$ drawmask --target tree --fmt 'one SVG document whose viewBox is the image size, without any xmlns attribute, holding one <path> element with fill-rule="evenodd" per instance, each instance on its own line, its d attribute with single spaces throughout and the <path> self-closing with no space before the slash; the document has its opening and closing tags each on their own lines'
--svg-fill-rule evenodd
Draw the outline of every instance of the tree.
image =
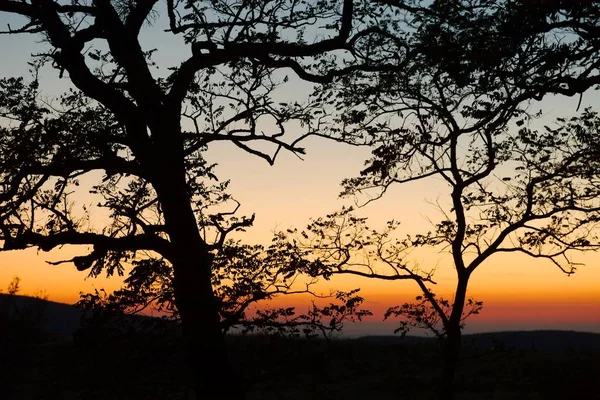
<svg viewBox="0 0 600 400">
<path fill-rule="evenodd" d="M 92 245 L 91 253 L 70 259 L 81 271 L 120 273 L 126 263 L 144 258 L 168 263 L 173 269 L 173 293 L 182 322 L 192 387 L 221 392 L 224 398 L 243 397 L 240 382 L 234 376 L 227 360 L 217 300 L 211 283 L 213 259 L 229 234 L 252 224 L 252 218 L 230 218 L 235 205 L 224 191 L 226 183 L 214 181 L 213 166 L 204 161 L 203 152 L 209 143 L 227 141 L 272 163 L 281 149 L 300 154 L 299 140 L 283 141 L 285 130 L 294 120 L 307 124 L 305 132 L 319 134 L 309 122 L 321 127 L 322 118 L 314 118 L 317 104 L 276 103 L 274 94 L 279 83 L 272 69 L 290 68 L 302 79 L 323 83 L 352 72 L 382 73 L 381 77 L 404 77 L 425 65 L 442 72 L 449 55 L 430 63 L 437 53 L 431 46 L 412 46 L 413 32 L 424 43 L 433 43 L 448 32 L 433 27 L 450 27 L 465 22 L 452 16 L 470 15 L 466 22 L 486 20 L 481 5 L 494 6 L 493 2 L 460 2 L 461 7 L 450 7 L 453 2 L 439 1 L 424 7 L 418 1 L 340 2 L 302 1 L 166 1 L 164 10 L 169 32 L 190 46 L 191 56 L 162 76 L 153 69 L 153 49 L 143 49 L 139 36 L 152 23 L 161 23 L 158 1 L 101 0 L 64 2 L 56 0 L 0 1 L 0 12 L 25 18 L 22 27 L 8 26 L 7 34 L 37 33 L 48 43 L 48 51 L 34 58 L 34 74 L 41 65 L 51 64 L 72 86 L 72 91 L 48 105 L 40 99 L 37 78 L 28 83 L 18 79 L 3 79 L 0 88 L 2 119 L 0 154 L 3 188 L 0 198 L 0 222 L 5 250 L 37 247 L 45 251 L 67 244 Z M 109 215 L 105 226 L 92 226 L 90 217 L 95 211 L 74 199 L 76 190 L 86 191 L 88 185 Z M 590 39 L 574 55 L 564 51 L 562 58 L 594 71 L 595 55 L 584 46 L 595 42 Z M 554 90 L 580 91 L 560 67 L 552 77 Z M 359 109 L 341 118 L 348 129 L 335 128 L 343 134 L 363 117 Z M 505 54 L 501 60 L 518 60 L 523 50 L 522 39 Z M 553 29 L 540 24 L 521 35 L 530 38 Z M 576 26 L 582 19 L 568 15 L 570 25 L 558 25 L 558 30 Z M 446 76 L 458 81 L 462 70 L 449 68 Z M 547 83 L 548 73 L 538 68 L 536 77 Z M 541 95 L 536 87 L 518 101 Z M 335 105 L 336 97 L 328 98 L 324 104 Z M 453 49 L 471 49 L 462 42 Z M 506 33 L 511 25 L 501 18 Z M 595 25 L 587 22 L 584 32 Z M 359 98 L 367 92 L 354 91 Z M 262 145 L 272 145 L 271 153 Z M 212 368 L 201 369 L 209 361 Z"/>
<path fill-rule="evenodd" d="M 121 273 L 128 262 L 151 269 L 165 263 L 172 267 L 174 300 L 181 319 L 191 385 L 198 394 L 206 390 L 228 398 L 243 398 L 243 386 L 229 365 L 221 324 L 219 305 L 212 286 L 215 253 L 222 250 L 228 234 L 252 225 L 253 218 L 233 216 L 236 206 L 225 192 L 226 182 L 217 182 L 212 167 L 202 156 L 209 143 L 227 141 L 272 163 L 281 149 L 302 155 L 300 140 L 313 131 L 310 125 L 311 108 L 294 102 L 277 104 L 274 93 L 285 77 L 276 78 L 272 69 L 291 68 L 302 78 L 324 82 L 343 73 L 329 54 L 349 53 L 356 42 L 369 36 L 369 29 L 360 31 L 351 24 L 355 14 L 367 18 L 368 3 L 295 1 L 166 1 L 162 12 L 157 1 L 102 0 L 65 2 L 57 0 L 5 0 L 0 3 L 1 14 L 23 17 L 23 26 L 7 26 L 7 34 L 36 34 L 46 42 L 48 50 L 35 56 L 32 65 L 34 76 L 29 83 L 18 77 L 0 80 L 1 139 L 0 152 L 3 188 L 0 194 L 0 225 L 5 251 L 36 247 L 46 252 L 63 245 L 91 245 L 91 253 L 65 260 L 94 275 Z M 154 70 L 153 49 L 144 48 L 140 38 L 146 28 L 162 22 L 161 11 L 167 22 L 167 30 L 188 45 L 192 54 L 179 65 L 170 67 L 166 75 Z M 71 86 L 70 91 L 52 102 L 41 98 L 37 72 L 45 65 L 51 65 Z M 282 140 L 287 127 L 294 121 L 306 124 L 305 134 L 291 141 Z M 77 200 L 77 192 L 89 190 L 100 207 L 88 206 Z M 91 222 L 98 208 L 109 211 L 106 222 L 97 227 Z"/>
<path fill-rule="evenodd" d="M 446 183 L 445 200 L 440 203 L 441 219 L 433 223 L 433 230 L 404 238 L 394 236 L 395 222 L 382 232 L 368 230 L 364 221 L 345 210 L 314 221 L 305 232 L 304 244 L 317 250 L 310 274 L 328 277 L 334 274 L 350 274 L 375 279 L 415 281 L 424 294 L 414 303 L 391 308 L 386 315 L 406 318 L 401 328 L 411 325 L 425 326 L 444 339 L 445 353 L 440 385 L 440 399 L 450 399 L 461 346 L 461 327 L 465 317 L 481 308 L 482 303 L 466 297 L 470 275 L 496 253 L 517 252 L 550 261 L 569 276 L 577 267 L 570 257 L 571 252 L 597 249 L 598 241 L 594 232 L 600 204 L 597 177 L 599 155 L 595 137 L 599 119 L 591 109 L 572 119 L 559 119 L 556 127 L 533 128 L 538 114 L 528 111 L 533 103 L 549 94 L 577 95 L 598 83 L 599 54 L 596 43 L 598 12 L 598 2 L 543 2 L 449 1 L 423 2 L 418 0 L 385 2 L 398 12 L 379 26 L 389 40 L 363 43 L 362 54 L 368 55 L 372 69 L 347 74 L 315 92 L 316 101 L 334 97 L 339 112 L 329 133 L 341 140 L 365 140 L 373 142 L 373 155 L 359 177 L 344 180 L 344 195 L 368 196 L 362 204 L 380 199 L 391 185 L 436 178 Z M 420 268 L 410 263 L 409 250 L 422 247 L 447 250 L 457 278 L 452 301 L 436 297 L 432 289 L 434 267 Z"/>
<path fill-rule="evenodd" d="M 393 171 L 384 185 L 378 172 L 369 172 L 359 180 L 364 185 L 347 187 L 354 193 L 365 188 L 382 187 L 436 176 L 443 177 L 450 188 L 448 207 L 440 206 L 442 217 L 431 230 L 402 238 L 395 231 L 396 226 L 393 220 L 385 231 L 369 230 L 363 218 L 355 217 L 347 210 L 314 220 L 303 233 L 303 247 L 314 249 L 313 262 L 307 266 L 307 272 L 314 276 L 330 277 L 337 274 L 350 274 L 366 278 L 383 280 L 414 281 L 422 291 L 416 302 L 390 308 L 386 313 L 386 318 L 393 316 L 404 318 L 398 330 L 404 332 L 411 326 L 427 328 L 443 341 L 444 361 L 440 385 L 440 398 L 452 398 L 452 387 L 461 347 L 461 331 L 465 318 L 480 311 L 482 303 L 466 296 L 471 275 L 495 254 L 518 252 L 536 258 L 548 260 L 567 275 L 573 274 L 578 264 L 571 257 L 573 252 L 595 250 L 600 244 L 595 232 L 600 218 L 600 189 L 597 172 L 600 155 L 595 136 L 600 123 L 599 115 L 587 109 L 581 116 L 561 121 L 559 127 L 539 132 L 524 126 L 515 133 L 506 130 L 496 134 L 460 133 L 471 147 L 465 154 L 458 150 L 460 141 L 450 141 L 444 146 L 412 142 L 411 148 L 398 146 L 398 137 L 390 137 L 388 144 L 398 150 L 412 153 L 407 163 L 420 166 L 415 170 L 392 157 L 384 159 L 376 156 L 372 161 L 393 165 Z M 433 288 L 435 266 L 423 267 L 414 264 L 409 255 L 416 247 L 449 253 L 449 261 L 454 267 L 457 279 L 452 300 L 436 297 Z"/>
</svg>

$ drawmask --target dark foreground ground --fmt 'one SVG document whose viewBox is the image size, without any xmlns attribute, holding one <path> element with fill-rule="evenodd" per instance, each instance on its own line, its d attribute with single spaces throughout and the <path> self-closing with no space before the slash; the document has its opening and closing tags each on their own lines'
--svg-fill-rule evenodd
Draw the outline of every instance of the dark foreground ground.
<svg viewBox="0 0 600 400">
<path fill-rule="evenodd" d="M 16 296 L 8 299 L 16 304 L 19 314 L 11 314 L 1 307 L 0 320 L 0 400 L 132 400 L 185 399 L 186 393 L 181 371 L 183 355 L 177 344 L 177 332 L 170 327 L 152 325 L 152 330 L 146 329 L 149 318 L 136 319 L 135 330 L 146 332 L 131 333 L 130 325 L 113 325 L 94 325 L 73 341 L 73 332 L 81 324 L 81 311 L 63 304 Z M 376 337 L 330 341 L 269 337 L 229 336 L 232 358 L 249 387 L 249 400 L 343 400 L 432 399 L 440 362 L 432 341 L 420 338 Z M 599 399 L 600 367 L 600 335 L 575 332 L 542 331 L 538 332 L 502 332 L 493 334 L 465 336 L 465 347 L 456 386 L 457 399 L 487 400 L 552 399 Z M 7 297 L 0 295 L 0 306 L 7 305 Z M 219 399 L 214 395 L 207 395 L 205 399 Z"/>
<path fill-rule="evenodd" d="M 394 339 L 376 338 L 331 341 L 291 339 L 272 337 L 230 337 L 230 344 L 235 362 L 243 373 L 250 388 L 250 399 L 328 399 L 431 399 L 435 384 L 439 358 L 430 343 L 422 341 L 400 342 Z M 183 355 L 173 340 L 159 336 L 137 335 L 109 341 L 98 339 L 75 342 L 60 341 L 55 337 L 35 337 L 22 334 L 2 346 L 0 364 L 0 399 L 26 400 L 31 399 L 67 400 L 72 399 L 98 400 L 123 399 L 184 399 L 185 391 L 179 373 Z M 488 345 L 480 341 L 480 346 L 469 348 L 465 353 L 457 383 L 457 399 L 596 399 L 600 375 L 599 351 L 595 350 L 548 351 L 496 347 L 491 351 Z"/>
</svg>

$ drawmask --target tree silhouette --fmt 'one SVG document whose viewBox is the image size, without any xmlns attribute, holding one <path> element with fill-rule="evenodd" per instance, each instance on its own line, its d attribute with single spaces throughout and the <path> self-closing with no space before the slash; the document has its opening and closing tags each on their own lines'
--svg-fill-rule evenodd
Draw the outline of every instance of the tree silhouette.
<svg viewBox="0 0 600 400">
<path fill-rule="evenodd" d="M 23 26 L 7 26 L 6 34 L 34 33 L 45 39 L 48 50 L 32 59 L 32 82 L 10 78 L 0 81 L 2 191 L 0 195 L 0 224 L 5 250 L 33 247 L 48 251 L 63 245 L 88 245 L 93 250 L 68 261 L 93 274 L 122 272 L 128 263 L 157 269 L 163 261 L 173 268 L 173 294 L 182 323 L 191 384 L 197 392 L 208 390 L 227 398 L 243 398 L 242 384 L 234 375 L 227 359 L 219 304 L 212 284 L 214 260 L 230 233 L 252 225 L 252 217 L 235 217 L 237 206 L 202 155 L 210 143 L 226 141 L 273 164 L 281 149 L 302 155 L 300 141 L 309 134 L 323 135 L 324 112 L 343 110 L 330 132 L 335 139 L 356 143 L 358 132 L 368 132 L 367 141 L 381 133 L 392 136 L 404 132 L 381 125 L 387 114 L 405 110 L 417 118 L 414 126 L 428 129 L 400 141 L 407 146 L 456 144 L 456 139 L 487 130 L 498 132 L 523 102 L 551 93 L 577 94 L 598 82 L 594 2 L 549 2 L 546 6 L 512 2 L 472 1 L 330 1 L 167 1 L 163 4 L 168 33 L 182 39 L 189 47 L 191 55 L 164 75 L 154 69 L 153 49 L 145 49 L 139 37 L 147 27 L 162 22 L 158 1 L 101 0 L 64 2 L 56 0 L 0 1 L 0 12 L 25 17 Z M 335 94 L 325 91 L 308 105 L 277 102 L 275 94 L 286 78 L 272 74 L 273 69 L 291 69 L 299 78 L 322 84 L 335 80 Z M 387 187 L 392 165 L 411 167 L 395 149 L 404 147 L 383 143 L 364 179 L 352 183 Z M 52 65 L 71 85 L 71 90 L 54 102 L 41 98 L 37 75 L 42 65 Z M 445 139 L 428 140 L 429 123 L 450 123 Z M 78 192 L 89 192 L 105 214 L 77 199 Z M 462 129 L 453 116 L 463 111 L 473 121 L 471 129 Z M 291 140 L 284 140 L 287 128 L 304 124 L 304 133 Z M 580 40 L 567 41 L 553 40 L 559 32 L 574 33 Z M 478 181 L 471 176 L 458 183 L 457 194 Z M 461 99 L 469 106 L 463 110 L 446 99 Z M 366 116 L 375 113 L 379 117 L 367 122 Z M 383 179 L 369 181 L 369 174 Z M 392 105 L 405 103 L 399 111 Z M 102 223 L 94 215 L 105 215 Z"/>
<path fill-rule="evenodd" d="M 597 249 L 598 242 L 593 230 L 599 219 L 597 173 L 599 154 L 595 139 L 599 119 L 591 109 L 574 118 L 558 120 L 557 127 L 533 128 L 539 113 L 530 111 L 533 103 L 549 94 L 577 95 L 597 84 L 600 55 L 596 47 L 598 8 L 597 2 L 547 2 L 447 1 L 380 1 L 396 11 L 395 17 L 382 20 L 379 28 L 386 40 L 364 42 L 361 51 L 370 61 L 371 70 L 354 71 L 315 91 L 315 102 L 335 98 L 329 134 L 342 141 L 367 141 L 373 144 L 373 155 L 359 177 L 344 180 L 344 195 L 357 196 L 361 205 L 381 198 L 390 186 L 428 179 L 444 183 L 443 200 L 438 206 L 442 216 L 431 231 L 404 238 L 394 237 L 395 221 L 384 231 L 369 231 L 364 221 L 345 210 L 314 221 L 305 232 L 304 244 L 318 251 L 310 272 L 314 275 L 350 274 L 375 279 L 416 281 L 423 293 L 416 302 L 389 309 L 386 317 L 400 315 L 405 318 L 399 330 L 414 325 L 427 327 L 445 340 L 445 355 L 439 398 L 452 399 L 452 387 L 461 345 L 461 326 L 465 316 L 480 310 L 482 303 L 466 297 L 470 275 L 494 254 L 514 251 L 550 261 L 568 275 L 575 271 L 576 264 L 569 256 L 572 251 Z M 458 278 L 452 301 L 436 297 L 432 289 L 434 268 L 412 265 L 407 253 L 420 246 L 447 251 Z"/>
<path fill-rule="evenodd" d="M 273 164 L 281 149 L 302 155 L 301 140 L 315 131 L 311 125 L 312 105 L 276 102 L 275 92 L 288 78 L 271 74 L 274 69 L 290 68 L 302 78 L 322 83 L 358 67 L 335 61 L 334 55 L 351 53 L 353 46 L 373 33 L 366 27 L 352 26 L 355 15 L 366 24 L 373 22 L 368 3 L 295 1 L 258 2 L 214 0 L 200 1 L 109 1 L 8 0 L 0 3 L 1 14 L 24 17 L 24 24 L 17 27 L 8 25 L 5 34 L 34 33 L 43 39 L 48 50 L 32 58 L 33 79 L 5 78 L 0 83 L 2 191 L 0 195 L 0 223 L 5 251 L 33 247 L 46 251 L 65 245 L 91 245 L 92 251 L 65 261 L 91 273 L 121 274 L 129 262 L 140 268 L 159 268 L 164 262 L 173 268 L 172 292 L 182 324 L 191 386 L 200 394 L 207 390 L 228 398 L 243 398 L 243 385 L 234 375 L 228 361 L 220 314 L 223 310 L 214 294 L 212 267 L 229 234 L 252 225 L 253 217 L 235 217 L 237 205 L 225 191 L 227 182 L 219 182 L 202 154 L 210 143 L 226 141 Z M 143 31 L 166 21 L 167 32 L 190 46 L 189 56 L 165 74 L 155 68 L 154 49 L 142 46 Z M 70 91 L 53 101 L 41 97 L 37 73 L 43 65 L 51 65 L 70 85 Z M 283 139 L 287 127 L 305 124 L 303 133 L 288 141 Z M 98 208 L 80 200 L 79 193 L 89 191 Z"/>
<path fill-rule="evenodd" d="M 444 145 L 438 144 L 445 139 L 434 130 L 426 129 L 431 136 L 424 142 L 418 131 L 427 127 L 417 124 L 411 128 L 418 140 L 407 143 L 405 134 L 399 137 L 390 136 L 376 152 L 369 165 L 379 163 L 391 171 L 383 179 L 380 169 L 366 171 L 358 180 L 348 180 L 346 190 L 350 193 L 377 188 L 384 190 L 391 185 L 437 176 L 445 180 L 450 191 L 445 194 L 449 202 L 440 205 L 441 219 L 434 223 L 433 230 L 403 237 L 396 232 L 397 224 L 392 220 L 383 232 L 367 228 L 365 218 L 358 218 L 348 209 L 315 220 L 302 232 L 301 247 L 314 250 L 312 262 L 307 265 L 307 272 L 314 276 L 328 277 L 338 274 L 349 274 L 366 278 L 383 280 L 414 281 L 422 291 L 416 302 L 389 308 L 384 317 L 402 317 L 402 322 L 397 331 L 405 332 L 411 325 L 428 329 L 441 339 L 444 347 L 444 364 L 440 386 L 440 398 L 451 398 L 454 377 L 459 358 L 463 322 L 469 315 L 480 312 L 482 303 L 466 296 L 471 275 L 495 254 L 518 252 L 534 258 L 546 260 L 568 275 L 574 273 L 578 264 L 572 258 L 573 252 L 597 249 L 600 244 L 595 230 L 600 219 L 600 189 L 597 172 L 600 155 L 595 137 L 600 126 L 600 116 L 587 109 L 582 115 L 560 122 L 557 128 L 546 127 L 542 132 L 523 127 L 517 131 L 457 133 L 460 140 L 450 140 Z M 421 267 L 410 258 L 410 252 L 418 247 L 449 254 L 443 261 L 453 265 L 457 280 L 452 300 L 436 297 L 433 288 L 435 266 Z M 399 153 L 407 153 L 411 156 L 398 160 Z M 469 147 L 459 147 L 461 143 L 469 143 Z M 377 153 L 385 148 L 384 157 Z M 430 139 L 436 141 L 435 146 L 428 143 Z M 396 140 L 406 141 L 400 146 Z"/>
</svg>

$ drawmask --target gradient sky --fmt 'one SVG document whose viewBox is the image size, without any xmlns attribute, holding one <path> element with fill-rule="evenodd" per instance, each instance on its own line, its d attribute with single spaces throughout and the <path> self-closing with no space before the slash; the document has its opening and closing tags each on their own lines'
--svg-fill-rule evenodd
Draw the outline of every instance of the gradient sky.
<svg viewBox="0 0 600 400">
<path fill-rule="evenodd" d="M 210 147 L 207 156 L 211 162 L 218 162 L 217 175 L 223 179 L 231 179 L 230 191 L 242 204 L 240 214 L 256 214 L 255 226 L 239 237 L 250 243 L 268 243 L 272 231 L 289 227 L 304 227 L 311 217 L 321 216 L 353 203 L 352 199 L 339 199 L 340 180 L 356 175 L 369 154 L 368 149 L 355 148 L 319 139 L 306 140 L 307 154 L 302 161 L 293 155 L 281 153 L 274 167 L 230 145 L 221 143 Z M 583 264 L 573 276 L 567 277 L 551 264 L 519 255 L 494 256 L 474 273 L 468 295 L 484 302 L 483 312 L 469 321 L 467 331 L 550 328 L 582 330 L 600 332 L 600 254 L 590 253 L 576 257 Z M 50 266 L 44 261 L 62 259 L 85 250 L 68 247 L 47 254 L 32 250 L 0 253 L 0 288 L 5 288 L 14 275 L 21 277 L 23 293 L 29 295 L 43 290 L 51 300 L 69 303 L 76 302 L 80 291 L 86 292 L 96 288 L 116 289 L 120 284 L 119 277 L 90 279 L 70 265 Z M 426 232 L 430 227 L 428 218 L 435 220 L 439 215 L 430 204 L 446 190 L 443 181 L 432 179 L 416 183 L 392 187 L 385 197 L 361 209 L 359 214 L 369 217 L 371 227 L 382 227 L 386 220 L 394 219 L 402 222 L 401 231 L 408 233 Z M 349 332 L 372 333 L 392 333 L 393 325 L 380 323 L 387 307 L 408 301 L 418 294 L 414 283 L 369 281 L 344 277 L 320 284 L 318 289 L 326 293 L 331 288 L 348 289 L 361 286 L 366 306 L 376 313 L 366 324 L 349 328 Z M 29 35 L 15 36 L 0 35 L 0 50 L 12 56 L 0 63 L 0 76 L 26 76 L 26 63 L 30 54 L 44 48 L 37 37 Z M 160 19 L 155 22 L 155 29 L 143 36 L 144 43 L 159 48 L 157 62 L 162 66 L 175 65 L 189 54 L 187 48 L 160 31 L 164 22 Z M 545 113 L 542 123 L 573 115 L 579 99 L 554 97 L 538 105 Z M 424 265 L 439 264 L 437 294 L 450 296 L 454 282 L 451 266 L 443 264 L 444 254 L 430 253 L 417 260 Z M 43 70 L 43 88 L 49 96 L 60 92 L 68 82 L 58 80 L 56 71 Z M 310 304 L 310 300 L 302 296 L 275 300 L 273 304 L 293 304 L 302 309 Z M 600 98 L 594 91 L 583 96 L 582 107 L 591 106 L 598 109 Z M 290 94 L 307 93 L 307 85 L 300 84 L 288 89 Z M 0 14 L 0 25 L 18 25 L 16 21 Z"/>
</svg>

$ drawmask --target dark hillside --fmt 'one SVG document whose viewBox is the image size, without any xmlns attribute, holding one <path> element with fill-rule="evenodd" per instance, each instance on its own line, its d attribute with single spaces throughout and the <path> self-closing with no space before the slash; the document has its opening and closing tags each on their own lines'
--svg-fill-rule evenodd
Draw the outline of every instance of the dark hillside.
<svg viewBox="0 0 600 400">
<path fill-rule="evenodd" d="M 37 310 L 41 311 L 40 329 L 45 332 L 55 335 L 61 338 L 70 339 L 75 331 L 80 327 L 81 321 L 82 311 L 74 306 L 33 297 L 17 295 L 10 296 L 5 294 L 0 294 L 0 304 L 9 301 L 15 306 L 9 308 L 13 313 L 15 308 L 18 310 Z"/>
<path fill-rule="evenodd" d="M 390 400 L 394 399 L 433 400 L 440 359 L 431 339 L 415 337 L 376 336 L 332 341 L 282 338 L 274 336 L 228 336 L 231 355 L 239 372 L 244 376 L 249 389 L 248 400 Z M 183 352 L 169 324 L 165 330 L 131 330 L 120 336 L 109 336 L 103 327 L 92 327 L 88 335 L 72 340 L 45 341 L 27 340 L 27 331 L 0 342 L 0 399 L 5 400 L 79 399 L 94 400 L 173 400 L 186 398 L 181 371 Z M 456 400 L 538 400 L 560 398 L 589 398 L 597 389 L 597 380 L 600 375 L 600 335 L 577 332 L 551 331 L 507 332 L 465 335 L 465 355 L 460 363 L 456 389 Z M 44 306 L 44 330 L 62 334 L 66 339 L 78 325 L 81 311 L 71 306 L 24 297 L 17 297 L 19 307 Z"/>
<path fill-rule="evenodd" d="M 539 330 L 535 331 L 511 331 L 469 334 L 463 336 L 465 346 L 483 349 L 488 349 L 501 347 L 509 349 L 530 350 L 545 352 L 592 351 L 600 351 L 600 334 L 587 332 L 552 330 Z M 366 343 L 393 344 L 429 344 L 434 345 L 435 340 L 427 337 L 407 336 L 403 338 L 399 336 L 364 336 L 355 340 Z"/>
</svg>

